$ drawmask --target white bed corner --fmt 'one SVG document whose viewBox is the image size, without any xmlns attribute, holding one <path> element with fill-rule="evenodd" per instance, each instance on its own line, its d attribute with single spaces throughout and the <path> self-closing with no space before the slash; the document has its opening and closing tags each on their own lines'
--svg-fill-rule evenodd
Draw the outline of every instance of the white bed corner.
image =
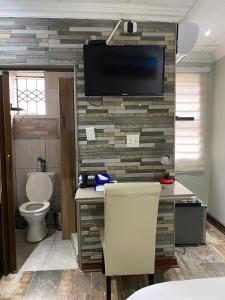
<svg viewBox="0 0 225 300">
<path fill-rule="evenodd" d="M 153 285 L 143 288 L 139 290 L 129 297 L 127 300 L 225 300 L 225 277 L 218 277 L 214 278 L 194 279 L 190 280 L 174 281 L 166 282 Z"/>
</svg>

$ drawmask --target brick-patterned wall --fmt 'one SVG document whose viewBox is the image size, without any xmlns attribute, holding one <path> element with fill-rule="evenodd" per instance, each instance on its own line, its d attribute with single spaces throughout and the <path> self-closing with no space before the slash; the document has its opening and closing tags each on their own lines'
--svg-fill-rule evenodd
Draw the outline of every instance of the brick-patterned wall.
<svg viewBox="0 0 225 300">
<path fill-rule="evenodd" d="M 89 104 L 84 94 L 82 47 L 93 35 L 99 38 L 107 38 L 117 21 L 91 20 L 38 19 L 6 18 L 0 18 L 0 65 L 77 65 L 78 130 L 79 134 L 79 159 L 80 171 L 85 171 L 89 173 L 99 171 L 108 171 L 116 179 L 125 181 L 132 180 L 152 180 L 165 173 L 165 169 L 160 163 L 160 158 L 162 154 L 166 153 L 174 157 L 174 109 L 175 87 L 175 58 L 176 36 L 176 25 L 172 23 L 146 22 L 138 22 L 138 32 L 132 35 L 123 33 L 121 29 L 116 33 L 111 43 L 121 45 L 160 45 L 166 47 L 165 56 L 164 96 L 160 97 L 104 97 L 103 105 L 97 108 Z M 140 134 L 140 148 L 126 148 L 125 142 L 127 132 Z M 86 142 L 85 131 L 86 126 L 94 126 L 96 130 L 96 141 Z M 175 172 L 173 163 L 167 170 L 171 173 Z"/>
<path fill-rule="evenodd" d="M 101 245 L 99 233 L 99 230 L 104 227 L 104 205 L 101 203 L 95 203 L 93 204 L 87 203 L 85 204 L 81 204 L 79 207 L 80 220 L 78 221 L 80 224 L 80 254 L 79 261 L 80 265 L 94 263 L 101 263 Z M 170 257 L 174 255 L 174 200 L 167 201 L 160 200 L 159 206 L 157 226 L 156 239 L 156 257 L 164 256 L 168 256 Z"/>
</svg>

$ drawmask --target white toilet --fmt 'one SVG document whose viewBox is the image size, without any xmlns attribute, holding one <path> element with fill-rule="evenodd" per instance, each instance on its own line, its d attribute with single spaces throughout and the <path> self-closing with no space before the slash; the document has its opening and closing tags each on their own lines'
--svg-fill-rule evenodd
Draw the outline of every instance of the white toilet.
<svg viewBox="0 0 225 300">
<path fill-rule="evenodd" d="M 34 172 L 27 174 L 26 192 L 29 202 L 22 204 L 19 208 L 20 214 L 24 217 L 28 224 L 28 228 L 27 241 L 30 242 L 37 242 L 43 239 L 46 235 L 48 231 L 46 224 L 45 218 L 50 208 L 50 204 L 49 202 L 52 198 L 54 192 L 55 180 L 55 172 Z"/>
</svg>

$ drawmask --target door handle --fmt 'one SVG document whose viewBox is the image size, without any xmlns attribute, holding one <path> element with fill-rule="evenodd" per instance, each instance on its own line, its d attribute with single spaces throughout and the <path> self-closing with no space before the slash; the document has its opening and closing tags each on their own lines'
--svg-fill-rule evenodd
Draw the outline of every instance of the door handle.
<svg viewBox="0 0 225 300">
<path fill-rule="evenodd" d="M 12 186 L 11 185 L 11 180 L 12 176 L 11 178 L 12 166 L 12 157 L 11 155 L 7 155 L 7 175 L 8 179 L 7 181 L 8 185 Z"/>
<path fill-rule="evenodd" d="M 0 178 L 0 204 L 1 206 L 2 198 L 2 180 L 1 182 L 2 178 Z"/>
</svg>

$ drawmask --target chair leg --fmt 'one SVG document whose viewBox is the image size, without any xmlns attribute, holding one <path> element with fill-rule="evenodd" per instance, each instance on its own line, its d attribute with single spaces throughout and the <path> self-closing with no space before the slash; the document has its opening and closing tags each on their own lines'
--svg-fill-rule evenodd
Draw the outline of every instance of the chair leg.
<svg viewBox="0 0 225 300">
<path fill-rule="evenodd" d="M 154 274 L 148 274 L 148 285 L 153 285 L 154 283 Z"/>
<path fill-rule="evenodd" d="M 111 300 L 111 277 L 110 276 L 106 276 L 106 298 L 107 300 Z"/>
<path fill-rule="evenodd" d="M 105 268 L 104 255 L 102 250 L 102 267 L 101 265 L 102 269 L 102 274 L 105 274 Z"/>
</svg>

